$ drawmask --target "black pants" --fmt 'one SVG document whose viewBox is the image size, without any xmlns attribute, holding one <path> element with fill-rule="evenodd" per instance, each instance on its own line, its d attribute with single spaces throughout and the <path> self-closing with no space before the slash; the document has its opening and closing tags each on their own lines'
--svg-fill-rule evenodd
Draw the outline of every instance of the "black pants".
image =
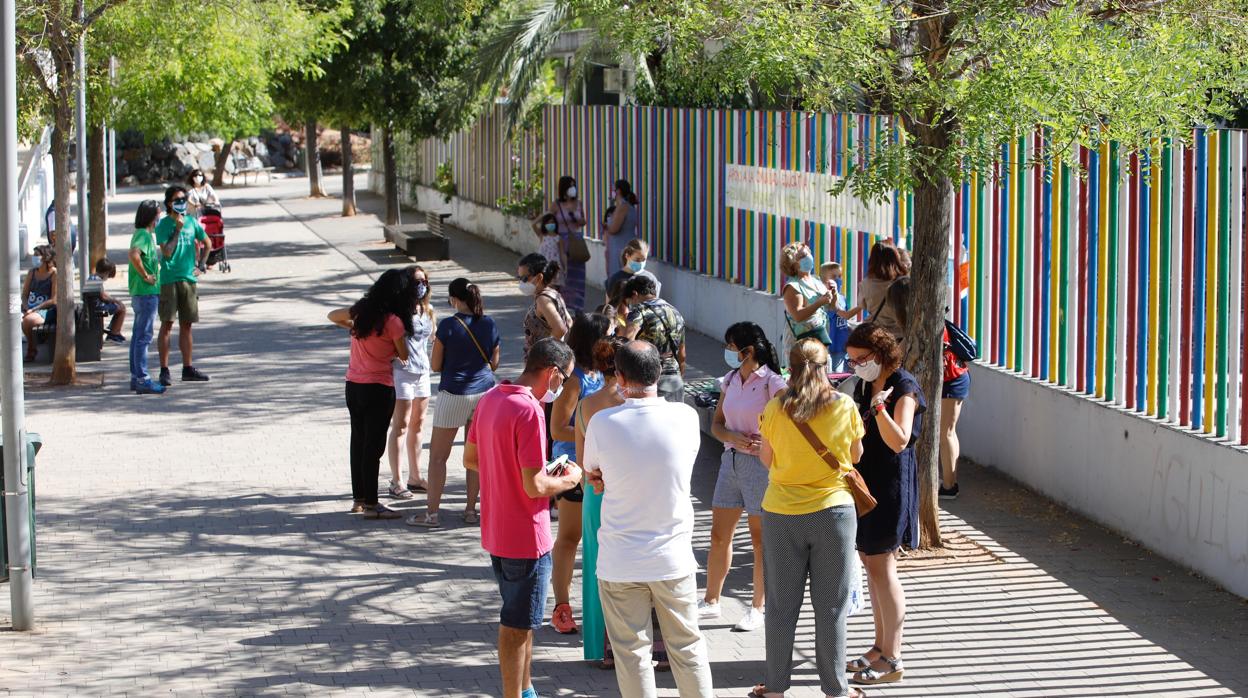
<svg viewBox="0 0 1248 698">
<path fill-rule="evenodd" d="M 356 383 L 347 381 L 345 391 L 346 403 L 350 416 L 351 433 L 350 438 L 350 463 L 353 499 L 369 505 L 376 505 L 378 501 L 378 478 L 381 458 L 385 451 L 388 432 L 395 404 L 395 392 L 394 387 L 376 383 Z"/>
</svg>

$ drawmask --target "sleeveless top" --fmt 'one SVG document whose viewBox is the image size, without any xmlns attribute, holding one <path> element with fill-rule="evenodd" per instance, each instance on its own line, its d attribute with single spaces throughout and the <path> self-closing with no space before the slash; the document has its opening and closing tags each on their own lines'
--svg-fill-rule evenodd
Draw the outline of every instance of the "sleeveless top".
<svg viewBox="0 0 1248 698">
<path fill-rule="evenodd" d="M 551 329 L 544 318 L 537 312 L 537 298 L 545 297 L 554 302 L 558 313 L 566 326 L 570 328 L 572 320 L 561 295 L 554 290 L 548 287 L 538 294 L 522 321 L 525 333 L 525 354 L 538 341 L 551 335 Z"/>
<path fill-rule="evenodd" d="M 579 380 L 580 392 L 577 408 L 569 420 L 569 425 L 575 429 L 578 425 L 577 418 L 580 412 L 580 402 L 601 390 L 604 383 L 604 376 L 600 373 L 588 374 L 579 366 L 574 368 L 573 375 Z M 575 443 L 555 440 L 553 444 L 556 448 L 552 452 L 556 456 L 569 453 L 570 458 L 575 458 Z"/>
<path fill-rule="evenodd" d="M 786 308 L 786 318 L 788 322 L 790 331 L 796 340 L 810 335 L 822 341 L 825 345 L 829 343 L 827 336 L 827 317 L 825 312 L 815 312 L 807 320 L 799 322 L 793 319 L 788 313 Z M 809 273 L 805 278 L 793 278 L 786 284 L 785 288 L 793 288 L 803 300 L 805 305 L 810 305 L 827 293 L 827 289 L 821 281 Z"/>
<path fill-rule="evenodd" d="M 26 309 L 30 309 L 35 307 L 46 301 L 51 297 L 52 289 L 52 274 L 40 280 L 33 270 L 30 272 L 32 276 L 26 301 Z"/>
</svg>

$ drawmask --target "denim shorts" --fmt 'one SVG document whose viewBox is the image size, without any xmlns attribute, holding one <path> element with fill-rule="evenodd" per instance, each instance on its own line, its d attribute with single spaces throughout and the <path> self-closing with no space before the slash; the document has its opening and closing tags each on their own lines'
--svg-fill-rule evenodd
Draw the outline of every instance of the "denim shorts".
<svg viewBox="0 0 1248 698">
<path fill-rule="evenodd" d="M 748 515 L 758 516 L 762 514 L 762 503 L 769 481 L 769 471 L 757 456 L 739 453 L 732 449 L 725 449 L 712 498 L 712 507 L 724 509 L 744 509 Z"/>
<path fill-rule="evenodd" d="M 969 371 L 958 378 L 942 383 L 942 398 L 964 400 L 969 396 L 971 377 Z"/>
<path fill-rule="evenodd" d="M 503 558 L 491 555 L 492 566 L 503 602 L 500 617 L 500 625 L 522 630 L 535 630 L 540 628 L 544 622 L 546 594 L 549 586 L 552 567 L 552 555 L 548 552 L 536 559 Z"/>
</svg>

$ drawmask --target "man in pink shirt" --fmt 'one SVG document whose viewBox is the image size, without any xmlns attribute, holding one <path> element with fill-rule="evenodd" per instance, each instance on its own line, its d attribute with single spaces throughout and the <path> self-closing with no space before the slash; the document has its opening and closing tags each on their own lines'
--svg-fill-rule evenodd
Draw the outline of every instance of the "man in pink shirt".
<svg viewBox="0 0 1248 698">
<path fill-rule="evenodd" d="M 480 472 L 482 546 L 489 553 L 502 600 L 498 646 L 504 698 L 537 698 L 530 677 L 533 631 L 543 624 L 546 594 L 550 584 L 552 540 L 548 499 L 581 483 L 581 469 L 570 461 L 562 473 L 546 474 L 546 425 L 542 403 L 554 402 L 573 369 L 573 353 L 567 345 L 548 337 L 534 344 L 527 357 L 524 372 L 515 383 L 503 383 L 487 393 L 478 404 L 467 438 L 464 456 L 465 468 Z"/>
</svg>

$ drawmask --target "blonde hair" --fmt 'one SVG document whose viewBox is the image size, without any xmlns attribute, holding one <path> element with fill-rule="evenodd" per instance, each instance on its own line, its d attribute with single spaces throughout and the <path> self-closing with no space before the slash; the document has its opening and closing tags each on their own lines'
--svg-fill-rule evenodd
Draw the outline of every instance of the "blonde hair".
<svg viewBox="0 0 1248 698">
<path fill-rule="evenodd" d="M 838 398 L 827 377 L 826 369 L 830 358 L 825 345 L 812 338 L 807 338 L 796 342 L 789 352 L 789 361 L 791 372 L 787 389 L 779 396 L 781 407 L 790 418 L 799 423 L 809 422 Z"/>
<path fill-rule="evenodd" d="M 821 274 L 841 270 L 841 264 L 838 262 L 827 262 L 820 266 L 819 270 Z"/>
<path fill-rule="evenodd" d="M 647 242 L 639 238 L 634 238 L 628 242 L 621 252 L 621 263 L 625 263 L 629 256 L 638 252 L 648 257 L 650 248 Z"/>
<path fill-rule="evenodd" d="M 783 274 L 790 277 L 796 276 L 802 272 L 797 261 L 805 255 L 801 254 L 807 249 L 805 243 L 798 241 L 786 245 L 782 250 L 780 260 L 780 269 Z"/>
</svg>

